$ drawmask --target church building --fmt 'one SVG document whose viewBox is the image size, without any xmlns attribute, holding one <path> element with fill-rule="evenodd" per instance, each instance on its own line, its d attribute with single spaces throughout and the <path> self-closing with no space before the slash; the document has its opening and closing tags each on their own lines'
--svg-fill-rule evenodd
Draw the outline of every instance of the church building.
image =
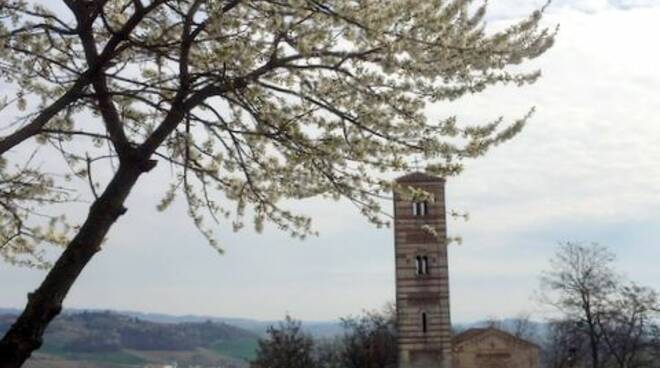
<svg viewBox="0 0 660 368">
<path fill-rule="evenodd" d="M 397 188 L 394 192 L 394 222 L 397 318 L 398 330 L 399 368 L 538 368 L 538 347 L 530 343 L 522 344 L 520 339 L 507 337 L 508 333 L 490 329 L 479 333 L 461 334 L 452 339 L 451 327 L 449 281 L 447 246 L 447 218 L 445 204 L 445 179 L 415 171 L 396 180 Z M 410 191 L 405 189 L 420 190 L 429 194 L 422 197 L 411 196 Z"/>
<path fill-rule="evenodd" d="M 523 368 L 538 367 L 540 349 L 537 345 L 503 331 L 493 328 L 472 328 L 453 337 L 452 368 Z"/>
</svg>

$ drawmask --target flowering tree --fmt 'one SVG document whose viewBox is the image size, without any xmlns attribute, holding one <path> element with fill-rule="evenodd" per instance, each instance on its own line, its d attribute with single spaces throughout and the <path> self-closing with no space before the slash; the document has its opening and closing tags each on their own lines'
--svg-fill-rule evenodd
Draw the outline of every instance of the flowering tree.
<svg viewBox="0 0 660 368">
<path fill-rule="evenodd" d="M 251 208 L 257 231 L 267 220 L 298 238 L 311 233 L 310 220 L 281 208 L 280 200 L 320 196 L 349 199 L 376 225 L 385 223 L 376 198 L 392 188 L 385 171 L 405 171 L 409 155 L 420 155 L 429 163 L 428 172 L 447 176 L 460 172 L 462 159 L 477 157 L 519 132 L 529 115 L 507 125 L 500 120 L 478 124 L 462 124 L 451 116 L 432 122 L 423 113 L 428 104 L 450 101 L 498 83 L 520 85 L 534 82 L 541 73 L 510 67 L 541 55 L 552 44 L 554 31 L 540 28 L 541 10 L 499 32 L 485 32 L 485 7 L 468 0 L 284 0 L 64 0 L 51 8 L 22 0 L 0 0 L 0 72 L 10 91 L 2 101 L 4 135 L 0 140 L 0 254 L 10 262 L 44 266 L 39 254 L 43 244 L 58 243 L 66 247 L 38 289 L 30 294 L 26 309 L 0 342 L 0 367 L 19 367 L 40 344 L 44 329 L 57 314 L 70 287 L 96 252 L 116 219 L 127 211 L 123 203 L 140 177 L 162 160 L 178 169 L 159 209 L 165 209 L 181 191 L 194 223 L 216 247 L 207 221 L 231 217 L 236 228 L 242 227 L 245 208 Z M 63 155 L 74 173 L 90 183 L 91 207 L 80 226 L 68 226 L 60 216 L 51 216 L 46 224 L 36 215 L 47 204 L 68 200 L 61 176 L 46 172 L 23 155 L 41 145 L 51 146 Z M 99 171 L 110 173 L 111 179 L 99 186 L 94 181 Z"/>
</svg>

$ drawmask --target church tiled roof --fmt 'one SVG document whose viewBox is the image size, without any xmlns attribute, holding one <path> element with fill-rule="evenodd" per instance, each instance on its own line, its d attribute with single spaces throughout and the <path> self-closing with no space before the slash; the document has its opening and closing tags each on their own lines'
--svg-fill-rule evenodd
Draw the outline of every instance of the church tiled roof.
<svg viewBox="0 0 660 368">
<path fill-rule="evenodd" d="M 534 347 L 539 348 L 539 346 L 531 342 L 521 338 L 515 336 L 509 333 L 495 328 L 490 327 L 488 328 L 472 328 L 454 336 L 452 339 L 452 344 L 456 346 L 457 345 L 476 337 L 486 333 L 492 333 L 506 336 L 508 338 L 517 342 Z"/>
<path fill-rule="evenodd" d="M 453 344 L 458 344 L 462 342 L 470 339 L 486 331 L 488 329 L 482 328 L 472 328 L 458 334 L 454 336 L 452 340 Z"/>
</svg>

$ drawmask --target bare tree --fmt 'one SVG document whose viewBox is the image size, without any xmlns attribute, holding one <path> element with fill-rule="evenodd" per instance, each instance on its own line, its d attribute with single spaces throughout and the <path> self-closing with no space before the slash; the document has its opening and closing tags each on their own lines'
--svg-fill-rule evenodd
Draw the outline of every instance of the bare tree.
<svg viewBox="0 0 660 368">
<path fill-rule="evenodd" d="M 653 332 L 656 328 L 656 320 L 659 303 L 657 292 L 647 287 L 643 287 L 632 283 L 632 284 L 620 287 L 612 297 L 603 316 L 598 320 L 603 336 L 603 340 L 618 368 L 626 368 L 649 367 L 654 358 L 649 351 L 656 348 L 653 337 Z"/>
<path fill-rule="evenodd" d="M 625 280 L 617 274 L 613 267 L 614 255 L 604 247 L 594 244 L 565 243 L 561 245 L 551 262 L 552 270 L 544 273 L 541 280 L 545 302 L 555 307 L 563 315 L 562 319 L 551 324 L 549 351 L 557 355 L 550 359 L 555 366 L 562 366 L 566 360 L 566 347 L 569 342 L 576 355 L 575 365 L 581 360 L 583 348 L 586 347 L 589 353 L 589 366 L 598 368 L 615 367 L 619 368 L 652 367 L 658 347 L 656 334 L 658 330 L 657 319 L 660 304 L 658 294 L 652 289 Z"/>
<path fill-rule="evenodd" d="M 343 344 L 340 356 L 342 368 L 395 368 L 398 361 L 398 353 L 396 329 L 396 312 L 391 308 L 384 313 L 374 312 L 369 312 L 359 317 L 350 317 L 342 319 L 342 323 L 345 330 L 342 340 Z"/>
<path fill-rule="evenodd" d="M 616 289 L 618 278 L 613 268 L 614 255 L 604 247 L 597 244 L 568 243 L 562 243 L 551 262 L 551 269 L 543 273 L 541 280 L 542 297 L 544 302 L 553 306 L 564 315 L 566 320 L 575 321 L 580 331 L 588 341 L 591 368 L 602 368 L 604 347 L 602 326 L 600 321 L 604 316 L 610 296 Z"/>
<path fill-rule="evenodd" d="M 589 361 L 589 350 L 583 335 L 578 329 L 578 322 L 570 320 L 552 320 L 547 325 L 547 329 L 542 344 L 542 355 L 543 365 L 547 368 L 567 368 L 584 367 L 584 362 Z"/>
<path fill-rule="evenodd" d="M 512 324 L 510 332 L 516 337 L 530 341 L 536 341 L 538 337 L 536 327 L 531 319 L 530 314 L 526 313 L 519 313 L 516 317 L 512 319 L 511 324 Z"/>
</svg>

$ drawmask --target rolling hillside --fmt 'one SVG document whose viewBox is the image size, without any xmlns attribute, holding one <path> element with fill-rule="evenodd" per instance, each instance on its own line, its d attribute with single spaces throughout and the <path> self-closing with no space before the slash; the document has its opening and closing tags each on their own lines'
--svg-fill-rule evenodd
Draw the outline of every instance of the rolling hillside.
<svg viewBox="0 0 660 368">
<path fill-rule="evenodd" d="M 65 313 L 54 321 L 46 332 L 44 345 L 30 361 L 29 367 L 37 368 L 92 367 L 140 367 L 150 364 L 165 364 L 178 363 L 179 367 L 192 365 L 206 367 L 243 367 L 253 355 L 258 334 L 224 323 L 208 321 L 202 322 L 158 323 L 111 312 Z M 0 319 L 0 334 L 7 330 L 15 318 L 15 315 L 2 315 Z"/>
</svg>

